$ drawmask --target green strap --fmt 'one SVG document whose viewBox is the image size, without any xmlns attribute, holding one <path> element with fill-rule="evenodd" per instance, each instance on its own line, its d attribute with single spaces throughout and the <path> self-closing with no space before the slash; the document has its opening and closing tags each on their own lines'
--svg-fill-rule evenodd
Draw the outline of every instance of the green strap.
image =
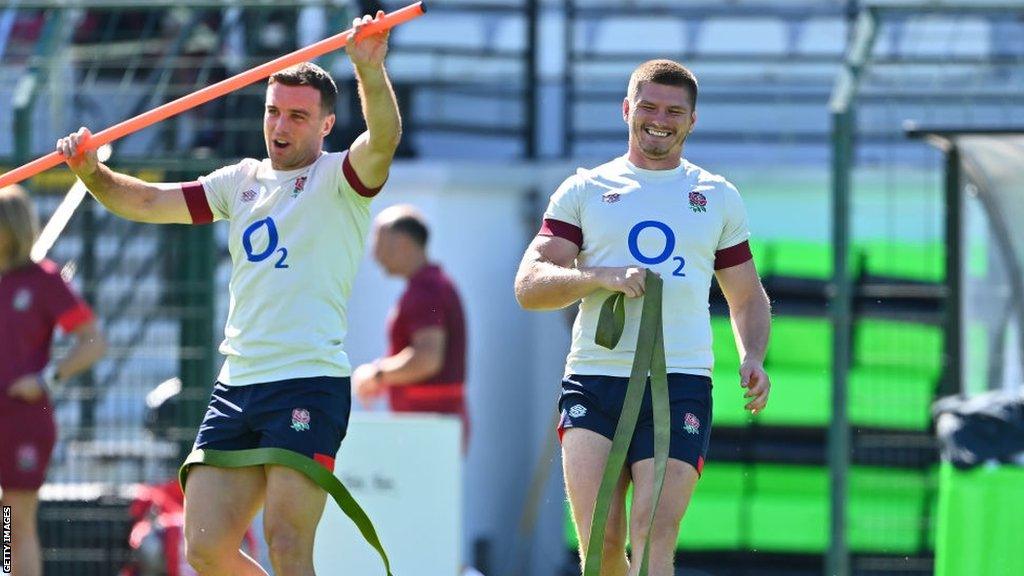
<svg viewBox="0 0 1024 576">
<path fill-rule="evenodd" d="M 653 500 L 639 576 L 646 576 L 648 571 L 649 547 L 654 518 L 661 495 L 667 463 L 670 436 L 666 365 L 662 325 L 662 280 L 653 273 L 647 272 L 644 297 L 635 356 L 623 405 L 595 505 L 584 568 L 584 576 L 600 576 L 605 529 L 613 492 L 625 462 L 627 451 L 633 436 L 649 374 L 652 394 L 655 468 Z M 602 307 L 595 342 L 607 348 L 612 348 L 619 342 L 625 322 L 625 299 L 623 293 L 616 293 L 607 299 Z"/>
<path fill-rule="evenodd" d="M 188 456 L 179 471 L 179 480 L 184 492 L 190 466 L 197 464 L 202 464 L 225 468 L 237 468 L 270 464 L 284 466 L 300 472 L 330 494 L 341 509 L 353 522 L 366 540 L 380 555 L 388 576 L 392 576 L 389 560 L 370 519 L 346 488 L 336 476 L 314 460 L 296 452 L 279 448 L 259 448 L 234 451 L 209 450 L 197 449 Z"/>
</svg>

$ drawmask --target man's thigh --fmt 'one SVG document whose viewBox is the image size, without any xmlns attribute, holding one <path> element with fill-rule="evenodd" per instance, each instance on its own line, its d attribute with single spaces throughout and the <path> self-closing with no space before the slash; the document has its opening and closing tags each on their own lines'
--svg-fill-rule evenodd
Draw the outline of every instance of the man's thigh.
<svg viewBox="0 0 1024 576">
<path fill-rule="evenodd" d="M 600 485 L 611 447 L 611 441 L 600 434 L 584 428 L 570 428 L 565 430 L 562 439 L 563 468 L 567 494 L 570 501 L 573 517 L 582 546 L 586 546 L 585 539 L 589 538 L 594 509 Z M 630 478 L 629 472 L 624 466 L 612 498 L 606 530 L 619 529 L 625 537 L 625 513 L 624 508 L 625 494 Z"/>
<path fill-rule="evenodd" d="M 273 540 L 275 536 L 290 539 L 292 543 L 312 553 L 315 532 L 324 510 L 327 494 L 324 490 L 302 473 L 287 467 L 275 465 L 265 466 L 267 482 L 264 524 L 268 540 Z"/>
<path fill-rule="evenodd" d="M 201 540 L 212 547 L 237 550 L 248 528 L 263 502 L 266 482 L 264 467 L 222 468 L 206 465 L 193 465 L 190 470 L 185 491 L 185 533 L 187 541 L 194 542 Z"/>
<path fill-rule="evenodd" d="M 670 458 L 667 463 L 664 481 L 660 499 L 657 504 L 654 531 L 651 538 L 659 537 L 674 543 L 678 535 L 679 526 L 690 501 L 699 476 L 693 465 L 679 460 Z M 631 532 L 645 532 L 650 520 L 650 511 L 653 505 L 655 468 L 653 459 L 646 459 L 635 463 L 630 467 L 633 478 L 632 515 L 630 520 Z"/>
</svg>

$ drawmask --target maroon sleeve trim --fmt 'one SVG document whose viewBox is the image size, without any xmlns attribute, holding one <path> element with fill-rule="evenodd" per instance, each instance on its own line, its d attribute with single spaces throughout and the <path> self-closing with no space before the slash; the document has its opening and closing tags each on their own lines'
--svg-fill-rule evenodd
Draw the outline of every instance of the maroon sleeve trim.
<svg viewBox="0 0 1024 576">
<path fill-rule="evenodd" d="M 82 325 L 94 319 L 94 315 L 89 307 L 83 303 L 82 303 L 60 315 L 57 322 L 65 333 L 71 333 Z"/>
<path fill-rule="evenodd" d="M 739 244 L 723 249 L 717 251 L 715 255 L 714 269 L 718 270 L 738 265 L 752 259 L 752 255 L 748 241 L 744 241 Z"/>
<path fill-rule="evenodd" d="M 208 224 L 213 222 L 213 216 L 203 185 L 198 182 L 182 183 L 182 190 L 193 224 Z"/>
<path fill-rule="evenodd" d="M 583 244 L 583 234 L 582 229 L 575 225 L 558 220 L 557 219 L 544 219 L 538 235 L 559 237 L 574 243 L 580 248 Z"/>
<path fill-rule="evenodd" d="M 383 187 L 383 184 L 374 188 L 367 187 L 360 179 L 349 159 L 350 152 L 345 154 L 342 168 L 344 176 L 352 188 L 360 195 L 367 198 L 372 198 L 376 196 Z"/>
</svg>

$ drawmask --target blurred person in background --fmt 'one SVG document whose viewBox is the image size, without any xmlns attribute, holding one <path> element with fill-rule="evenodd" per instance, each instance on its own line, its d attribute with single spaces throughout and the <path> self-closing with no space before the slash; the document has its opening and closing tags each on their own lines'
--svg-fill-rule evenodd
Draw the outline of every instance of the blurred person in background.
<svg viewBox="0 0 1024 576">
<path fill-rule="evenodd" d="M 400 205 L 384 209 L 374 221 L 372 255 L 387 275 L 406 279 L 406 289 L 388 316 L 388 355 L 359 366 L 353 373 L 353 387 L 356 395 L 365 405 L 386 393 L 394 412 L 427 412 L 457 415 L 462 421 L 464 446 L 469 435 L 469 424 L 464 391 L 466 355 L 466 333 L 463 308 L 456 286 L 439 265 L 430 261 L 427 254 L 429 230 L 423 217 L 412 206 Z"/>
<path fill-rule="evenodd" d="M 226 357 L 194 445 L 207 458 L 220 453 L 272 448 L 290 450 L 330 470 L 347 430 L 351 405 L 350 364 L 343 345 L 347 332 L 347 301 L 370 223 L 370 203 L 384 185 L 401 135 L 401 119 L 384 63 L 388 47 L 387 31 L 349 42 L 346 49 L 357 78 L 367 129 L 342 153 L 324 152 L 324 139 L 334 127 L 337 86 L 328 73 L 315 64 L 302 63 L 269 76 L 263 113 L 266 160 L 246 159 L 191 182 L 153 184 L 113 171 L 98 161 L 95 151 L 78 152 L 89 133 L 85 128 L 58 141 L 56 147 L 94 196 L 111 211 L 130 220 L 153 223 L 207 224 L 215 220 L 230 220 L 228 244 L 232 258 L 229 311 L 221 351 Z M 206 460 L 185 469 L 185 532 L 187 561 L 203 576 L 253 576 L 267 573 L 238 547 L 260 507 L 264 508 L 264 532 L 274 573 L 280 576 L 313 575 L 314 538 L 328 494 L 301 471 L 272 463 L 240 467 L 219 466 Z M 379 11 L 374 19 L 367 15 L 353 21 L 353 39 L 365 25 L 384 16 Z"/>
<path fill-rule="evenodd" d="M 56 386 L 93 366 L 104 354 L 106 346 L 89 307 L 61 276 L 56 264 L 46 259 L 36 264 L 29 256 L 39 229 L 37 215 L 27 194 L 18 185 L 0 189 L 0 485 L 2 505 L 11 507 L 11 523 L 13 574 L 35 576 L 42 574 L 42 561 L 37 525 L 38 490 L 43 483 L 56 437 L 56 428 L 50 394 Z M 51 359 L 51 343 L 58 328 L 73 338 L 74 344 L 63 359 Z"/>
<path fill-rule="evenodd" d="M 374 258 L 387 275 L 406 279 L 406 288 L 389 314 L 387 324 L 389 344 L 388 355 L 357 367 L 352 376 L 354 392 L 364 406 L 384 395 L 388 396 L 391 409 L 395 412 L 449 414 L 459 417 L 462 423 L 462 444 L 464 453 L 468 448 L 470 425 L 465 396 L 466 346 L 466 330 L 463 306 L 455 284 L 439 265 L 430 261 L 427 252 L 429 229 L 424 217 L 411 205 L 398 205 L 384 209 L 374 221 L 372 250 Z M 463 567 L 462 576 L 482 576 L 473 567 Z"/>
<path fill-rule="evenodd" d="M 627 154 L 591 170 L 582 169 L 564 181 L 551 198 L 539 232 L 524 254 L 515 282 L 516 297 L 524 308 L 534 310 L 559 309 L 580 302 L 566 365 L 559 408 L 565 484 L 579 538 L 581 563 L 585 561 L 596 500 L 623 403 L 636 350 L 641 301 L 648 272 L 663 277 L 663 323 L 671 420 L 669 458 L 660 501 L 654 503 L 654 436 L 650 389 L 646 391 L 639 418 L 611 504 L 602 551 L 602 576 L 638 575 L 652 507 L 657 506 L 650 541 L 650 576 L 672 576 L 679 527 L 707 455 L 712 417 L 711 376 L 713 361 L 708 301 L 712 275 L 716 278 L 728 302 L 741 362 L 739 383 L 749 401 L 745 408 L 755 414 L 766 406 L 771 383 L 763 367 L 770 329 L 770 305 L 751 258 L 746 212 L 734 185 L 682 158 L 684 143 L 696 124 L 697 79 L 687 68 L 670 60 L 652 60 L 642 64 L 632 73 L 622 105 L 622 117 L 628 128 Z M 614 351 L 594 343 L 602 303 L 616 291 L 626 295 L 626 329 Z M 625 553 L 627 534 L 625 495 L 630 481 L 634 487 L 628 535 L 633 547 L 631 560 Z"/>
</svg>

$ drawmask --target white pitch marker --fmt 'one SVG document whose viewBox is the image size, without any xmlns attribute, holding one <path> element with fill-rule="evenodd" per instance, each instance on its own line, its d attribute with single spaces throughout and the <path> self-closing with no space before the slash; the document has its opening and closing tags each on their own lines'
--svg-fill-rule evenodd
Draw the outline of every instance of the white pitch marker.
<svg viewBox="0 0 1024 576">
<path fill-rule="evenodd" d="M 38 262 L 44 259 L 68 223 L 87 193 L 87 188 L 79 178 L 76 181 L 44 227 L 31 250 L 30 255 L 32 262 Z M 105 162 L 111 157 L 112 149 L 109 144 L 105 144 L 96 151 L 100 162 Z"/>
</svg>

